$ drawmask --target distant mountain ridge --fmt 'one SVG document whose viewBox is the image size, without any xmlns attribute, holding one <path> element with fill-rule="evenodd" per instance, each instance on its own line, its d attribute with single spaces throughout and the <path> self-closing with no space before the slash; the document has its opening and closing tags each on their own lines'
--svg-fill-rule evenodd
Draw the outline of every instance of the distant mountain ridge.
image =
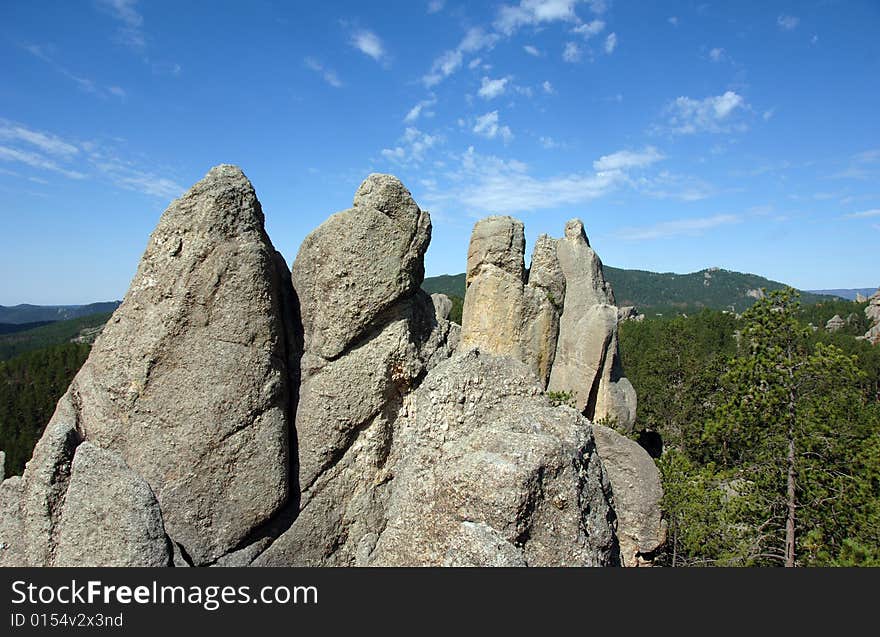
<svg viewBox="0 0 880 637">
<path fill-rule="evenodd" d="M 108 301 L 82 305 L 69 305 L 47 306 L 24 304 L 12 306 L 0 306 L 0 323 L 11 324 L 19 324 L 69 320 L 96 314 L 112 312 L 119 306 L 120 301 Z"/>
<path fill-rule="evenodd" d="M 836 296 L 850 300 L 855 300 L 858 294 L 868 298 L 878 290 L 878 286 L 871 288 L 851 288 L 835 289 L 813 290 L 808 291 L 814 294 Z"/>
<path fill-rule="evenodd" d="M 605 265 L 604 269 L 605 277 L 612 285 L 618 306 L 634 305 L 642 311 L 660 313 L 693 312 L 705 308 L 741 312 L 751 306 L 761 293 L 761 288 L 770 291 L 787 287 L 784 283 L 770 280 L 761 276 L 715 268 L 710 268 L 687 274 L 665 273 L 615 268 Z M 425 278 L 422 288 L 429 293 L 442 293 L 463 298 L 465 290 L 465 273 Z M 801 302 L 806 305 L 842 298 L 838 295 L 823 295 L 813 292 L 801 291 Z"/>
</svg>

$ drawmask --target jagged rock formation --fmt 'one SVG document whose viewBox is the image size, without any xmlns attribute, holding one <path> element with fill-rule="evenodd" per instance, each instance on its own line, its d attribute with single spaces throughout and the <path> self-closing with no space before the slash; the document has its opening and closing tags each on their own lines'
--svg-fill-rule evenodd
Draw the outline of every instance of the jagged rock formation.
<svg viewBox="0 0 880 637">
<path fill-rule="evenodd" d="M 827 321 L 825 327 L 826 331 L 831 332 L 835 332 L 841 329 L 846 326 L 846 321 L 836 313 L 832 318 Z"/>
<path fill-rule="evenodd" d="M 305 240 L 290 273 L 264 232 L 262 210 L 250 183 L 237 167 L 220 165 L 166 210 L 152 236 L 127 295 L 95 343 L 90 356 L 57 407 L 22 476 L 0 482 L 0 565 L 234 566 L 249 565 L 627 565 L 648 559 L 658 536 L 650 526 L 659 520 L 657 492 L 634 490 L 635 480 L 654 480 L 636 452 L 611 436 L 607 474 L 590 422 L 570 407 L 552 407 L 544 391 L 560 356 L 576 360 L 575 313 L 586 309 L 615 320 L 600 329 L 604 360 L 615 361 L 617 311 L 597 259 L 577 263 L 586 253 L 575 235 L 568 247 L 545 236 L 537 241 L 528 277 L 523 269 L 523 224 L 501 217 L 481 227 L 468 269 L 475 295 L 513 313 L 487 319 L 515 327 L 512 333 L 498 333 L 497 349 L 513 349 L 522 363 L 489 347 L 459 347 L 461 328 L 448 321 L 450 299 L 420 290 L 431 221 L 396 177 L 371 174 L 357 190 L 352 208 L 332 216 Z M 607 394 L 621 380 L 604 363 L 595 367 Z M 468 326 L 488 331 L 472 314 Z"/>
<path fill-rule="evenodd" d="M 874 345 L 880 344 L 880 289 L 872 295 L 867 299 L 868 304 L 865 310 L 865 314 L 869 322 L 873 322 L 873 325 L 863 337 Z"/>
<path fill-rule="evenodd" d="M 635 306 L 624 306 L 618 308 L 618 323 L 626 321 L 632 321 L 641 322 L 645 320 L 645 313 L 639 313 Z"/>
<path fill-rule="evenodd" d="M 546 387 L 555 352 L 559 321 L 559 304 L 562 300 L 565 286 L 551 240 L 543 236 L 536 244 L 532 270 L 527 279 L 524 263 L 524 228 L 522 222 L 507 216 L 492 216 L 478 222 L 473 229 L 468 255 L 466 278 L 467 289 L 462 314 L 462 348 L 479 347 L 487 352 L 511 356 L 526 363 Z"/>
<path fill-rule="evenodd" d="M 394 482 L 385 505 L 380 535 L 364 537 L 360 561 L 367 565 L 540 566 L 611 565 L 617 557 L 610 519 L 609 488 L 598 457 L 589 424 L 571 408 L 550 406 L 538 381 L 525 365 L 506 357 L 496 357 L 471 348 L 434 369 L 416 391 L 407 398 L 396 427 L 395 437 L 384 472 Z"/>
<path fill-rule="evenodd" d="M 30 565 L 53 565 L 61 529 L 73 534 L 64 514 L 65 493 L 74 485 L 70 465 L 77 465 L 78 447 L 83 440 L 114 454 L 149 485 L 159 503 L 166 532 L 196 564 L 210 563 L 231 550 L 280 509 L 289 497 L 288 470 L 292 388 L 288 340 L 293 335 L 291 295 L 284 292 L 289 281 L 286 267 L 266 235 L 262 211 L 251 184 L 237 167 L 219 165 L 165 211 L 148 245 L 126 297 L 96 341 L 89 358 L 60 402 L 24 473 L 22 507 L 26 552 Z M 107 516 L 118 505 L 111 499 L 95 499 Z"/>
<path fill-rule="evenodd" d="M 588 243 L 581 221 L 572 219 L 566 226 L 564 239 L 555 240 L 543 235 L 537 240 L 527 281 L 523 259 L 525 242 L 522 223 L 510 217 L 488 217 L 475 224 L 468 255 L 467 288 L 464 303 L 461 347 L 478 347 L 489 352 L 511 356 L 526 363 L 549 390 L 572 393 L 577 408 L 591 419 L 614 422 L 620 430 L 630 431 L 635 420 L 636 394 L 620 367 L 617 342 L 618 311 L 610 284 L 605 281 L 601 262 Z"/>
<path fill-rule="evenodd" d="M 618 517 L 617 536 L 619 541 L 621 560 L 624 566 L 642 566 L 652 564 L 655 552 L 664 544 L 666 537 L 666 523 L 661 516 L 661 503 L 663 496 L 659 471 L 653 460 L 639 444 L 607 427 L 594 423 L 593 429 L 597 450 L 608 476 L 613 492 L 613 505 Z"/>
<path fill-rule="evenodd" d="M 375 532 L 377 494 L 371 487 L 384 464 L 393 438 L 397 413 L 404 398 L 431 367 L 450 356 L 458 342 L 458 327 L 436 314 L 435 301 L 419 289 L 423 276 L 423 257 L 430 238 L 430 217 L 420 210 L 400 181 L 388 175 L 370 175 L 356 193 L 353 208 L 336 214 L 307 237 L 293 265 L 293 287 L 298 295 L 303 319 L 305 351 L 302 358 L 302 377 L 296 421 L 299 444 L 299 479 L 302 493 L 299 515 L 290 528 L 261 555 L 257 563 L 269 565 L 304 564 L 352 564 L 360 533 Z M 352 320 L 350 301 L 371 296 L 378 300 Z M 377 256 L 375 245 L 378 236 L 395 238 L 383 252 L 384 257 Z M 328 325 L 345 325 L 345 331 L 335 327 L 331 347 Z M 326 272 L 351 273 L 329 279 Z"/>
</svg>

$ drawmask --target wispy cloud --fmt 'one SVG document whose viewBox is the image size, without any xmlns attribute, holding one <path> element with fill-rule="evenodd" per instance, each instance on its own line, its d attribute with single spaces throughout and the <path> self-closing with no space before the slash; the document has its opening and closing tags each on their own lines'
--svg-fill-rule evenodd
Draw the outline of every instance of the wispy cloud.
<svg viewBox="0 0 880 637">
<path fill-rule="evenodd" d="M 32 130 L 20 124 L 0 119 L 0 139 L 9 142 L 23 142 L 36 147 L 41 151 L 55 156 L 70 157 L 79 153 L 79 149 L 74 145 L 53 134 L 45 132 Z"/>
<path fill-rule="evenodd" d="M 664 159 L 664 155 L 653 146 L 648 146 L 640 151 L 621 150 L 611 154 L 602 156 L 593 163 L 593 167 L 597 172 L 628 170 L 634 168 L 639 168 L 647 166 Z"/>
<path fill-rule="evenodd" d="M 456 48 L 444 52 L 434 60 L 430 72 L 422 77 L 423 84 L 430 89 L 457 71 L 462 65 L 465 55 L 493 47 L 501 37 L 494 33 L 490 33 L 481 28 L 471 28 Z"/>
<path fill-rule="evenodd" d="M 373 32 L 369 30 L 358 30 L 351 36 L 351 45 L 366 55 L 372 58 L 378 62 L 387 63 L 389 58 L 381 39 Z"/>
<path fill-rule="evenodd" d="M 137 8 L 138 0 L 98 0 L 98 6 L 117 20 L 120 24 L 116 34 L 116 38 L 118 42 L 136 51 L 141 52 L 146 48 L 146 39 L 142 28 L 144 20 Z"/>
<path fill-rule="evenodd" d="M 658 127 L 659 131 L 675 134 L 693 134 L 703 132 L 717 133 L 722 132 L 728 132 L 734 128 L 742 130 L 745 125 L 732 122 L 733 116 L 737 111 L 747 110 L 748 106 L 742 96 L 733 91 L 728 91 L 721 95 L 708 97 L 701 99 L 695 99 L 688 97 L 679 97 L 667 107 L 668 119 L 666 126 Z"/>
<path fill-rule="evenodd" d="M 574 42 L 567 42 L 564 46 L 562 55 L 562 59 L 566 62 L 571 63 L 576 63 L 582 58 L 582 51 L 579 45 Z"/>
<path fill-rule="evenodd" d="M 433 210 L 464 210 L 473 217 L 488 214 L 515 214 L 572 205 L 580 205 L 610 194 L 619 188 L 636 185 L 630 171 L 640 170 L 656 160 L 657 152 L 649 147 L 641 151 L 620 151 L 602 156 L 593 163 L 594 170 L 544 176 L 535 176 L 527 164 L 518 160 L 479 154 L 471 147 L 461 155 L 451 155 L 454 167 L 444 172 L 441 178 L 449 185 L 431 193 L 429 200 Z M 541 137 L 539 143 L 548 148 L 557 147 L 558 142 L 548 137 Z M 595 170 L 597 166 L 608 170 Z"/>
<path fill-rule="evenodd" d="M 508 77 L 493 79 L 487 77 L 483 77 L 480 89 L 478 91 L 478 96 L 486 100 L 491 100 L 504 94 L 510 79 Z"/>
<path fill-rule="evenodd" d="M 586 39 L 589 39 L 599 34 L 605 29 L 606 23 L 600 19 L 595 19 L 595 20 L 581 24 L 574 28 L 572 31 L 581 35 Z"/>
<path fill-rule="evenodd" d="M 549 81 L 544 81 L 542 84 L 542 88 L 545 94 L 554 94 L 555 90 L 551 82 Z"/>
<path fill-rule="evenodd" d="M 63 167 L 56 161 L 38 153 L 18 149 L 5 146 L 0 146 L 0 161 L 7 161 L 21 163 L 32 167 L 57 173 L 72 179 L 83 179 L 87 176 L 80 172 Z"/>
<path fill-rule="evenodd" d="M 94 80 L 84 77 L 71 71 L 65 66 L 56 61 L 54 55 L 51 51 L 52 47 L 43 46 L 34 44 L 24 45 L 24 50 L 47 64 L 59 73 L 75 84 L 81 91 L 106 98 L 109 93 L 117 97 L 121 97 L 117 91 L 122 89 L 116 86 L 111 87 L 107 87 L 106 91 L 99 86 Z"/>
<path fill-rule="evenodd" d="M 799 24 L 800 20 L 797 16 L 786 15 L 785 14 L 777 16 L 777 24 L 779 28 L 786 31 L 790 31 L 795 29 Z"/>
<path fill-rule="evenodd" d="M 445 5 L 445 0 L 430 0 L 427 7 L 427 12 L 430 14 L 441 12 Z"/>
<path fill-rule="evenodd" d="M 404 123 L 414 123 L 423 115 L 427 117 L 433 116 L 434 113 L 428 109 L 434 106 L 438 101 L 433 96 L 428 99 L 420 101 L 410 109 L 404 119 Z"/>
<path fill-rule="evenodd" d="M 439 136 L 426 134 L 414 127 L 407 127 L 403 136 L 398 140 L 398 144 L 391 148 L 386 148 L 381 151 L 381 155 L 387 160 L 399 165 L 418 164 L 425 160 L 427 151 L 433 148 L 442 141 Z"/>
<path fill-rule="evenodd" d="M 335 88 L 341 88 L 343 85 L 334 70 L 327 68 L 318 60 L 312 57 L 305 57 L 304 62 L 305 66 L 309 69 L 320 75 L 326 83 Z"/>
<path fill-rule="evenodd" d="M 738 215 L 726 214 L 719 214 L 713 216 L 698 218 L 691 218 L 666 221 L 643 227 L 630 227 L 622 229 L 616 234 L 618 238 L 630 241 L 640 241 L 667 238 L 675 236 L 686 235 L 696 236 L 702 234 L 706 231 L 720 226 L 738 223 L 742 221 L 742 217 Z"/>
<path fill-rule="evenodd" d="M 714 48 L 709 51 L 709 57 L 711 61 L 716 62 L 721 62 L 725 57 L 725 50 L 722 48 Z"/>
<path fill-rule="evenodd" d="M 875 179 L 880 175 L 880 171 L 876 165 L 880 160 L 880 149 L 872 149 L 860 152 L 850 157 L 848 168 L 828 176 L 832 179 L 856 179 L 860 180 Z"/>
<path fill-rule="evenodd" d="M 512 131 L 508 126 L 500 124 L 498 112 L 499 111 L 495 110 L 478 117 L 475 124 L 472 129 L 474 133 L 489 139 L 494 139 L 499 137 L 505 142 L 509 142 L 513 137 Z"/>
<path fill-rule="evenodd" d="M 7 142 L 0 146 L 0 161 L 15 163 L 41 171 L 58 174 L 70 179 L 81 180 L 89 178 L 106 180 L 119 187 L 166 199 L 180 195 L 184 189 L 173 180 L 143 166 L 138 162 L 122 158 L 112 143 L 76 142 L 47 131 L 39 131 L 23 124 L 0 119 L 0 141 Z M 43 176 L 23 174 L 19 176 L 40 184 L 49 183 Z"/>
<path fill-rule="evenodd" d="M 604 49 L 606 54 L 611 54 L 615 49 L 617 45 L 617 37 L 616 33 L 611 33 L 605 38 Z"/>
<path fill-rule="evenodd" d="M 880 217 L 880 209 L 871 209 L 863 211 L 849 214 L 845 215 L 846 218 L 867 218 Z"/>
<path fill-rule="evenodd" d="M 559 21 L 577 22 L 578 18 L 574 10 L 577 0 L 522 0 L 518 5 L 502 5 L 499 10 L 495 25 L 498 30 L 506 35 L 511 35 L 524 26 L 535 26 L 545 23 Z"/>
<path fill-rule="evenodd" d="M 525 52 L 532 56 L 536 57 L 540 57 L 542 54 L 539 49 L 532 45 L 525 45 L 523 48 Z"/>
<path fill-rule="evenodd" d="M 618 172 L 571 174 L 540 178 L 530 175 L 526 164 L 513 160 L 504 160 L 497 157 L 478 155 L 472 147 L 461 157 L 459 173 L 455 177 L 456 181 L 455 192 L 452 196 L 474 216 L 487 213 L 512 214 L 587 202 L 607 194 L 624 181 L 625 174 Z"/>
</svg>

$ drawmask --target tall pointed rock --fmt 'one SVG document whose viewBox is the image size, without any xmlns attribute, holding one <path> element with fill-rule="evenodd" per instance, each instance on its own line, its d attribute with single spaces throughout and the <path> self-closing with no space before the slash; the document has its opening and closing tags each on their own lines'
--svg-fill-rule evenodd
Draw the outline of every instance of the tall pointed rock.
<svg viewBox="0 0 880 637">
<path fill-rule="evenodd" d="M 69 483 L 72 447 L 86 440 L 117 455 L 131 470 L 144 479 L 156 496 L 168 536 L 198 564 L 209 563 L 235 547 L 283 505 L 289 496 L 289 440 L 293 389 L 288 364 L 293 318 L 289 273 L 265 232 L 263 214 L 252 185 L 238 167 L 221 164 L 166 209 L 153 233 L 126 297 L 96 341 L 90 355 L 59 404 L 42 442 L 24 474 L 23 516 L 30 544 L 44 542 L 47 560 L 54 551 L 64 493 Z"/>
</svg>

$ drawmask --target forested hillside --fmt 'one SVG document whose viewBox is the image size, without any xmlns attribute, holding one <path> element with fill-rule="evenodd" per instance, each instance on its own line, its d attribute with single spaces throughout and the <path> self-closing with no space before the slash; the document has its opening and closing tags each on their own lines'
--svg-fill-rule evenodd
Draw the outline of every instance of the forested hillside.
<svg viewBox="0 0 880 637">
<path fill-rule="evenodd" d="M 77 339 L 87 342 L 91 342 L 109 318 L 112 313 L 100 313 L 69 320 L 53 322 L 23 330 L 9 330 L 5 333 L 0 332 L 0 361 L 9 359 L 23 353 L 52 345 L 65 343 Z"/>
<path fill-rule="evenodd" d="M 0 449 L 6 452 L 6 475 L 20 474 L 46 424 L 54 411 L 56 404 L 87 357 L 91 345 L 79 343 L 65 343 L 28 352 L 9 360 L 0 362 Z"/>
<path fill-rule="evenodd" d="M 15 324 L 69 320 L 96 314 L 111 313 L 119 306 L 120 301 L 111 301 L 80 305 L 47 306 L 24 304 L 13 306 L 0 306 L 0 323 Z"/>
<path fill-rule="evenodd" d="M 658 460 L 663 478 L 669 535 L 664 562 L 668 565 L 880 565 L 880 349 L 843 332 L 814 331 L 806 323 L 828 320 L 828 311 L 857 313 L 858 305 L 800 309 L 788 293 L 776 292 L 747 311 L 739 321 L 729 314 L 707 310 L 694 316 L 623 323 L 620 338 L 623 365 L 639 396 L 638 427 L 655 448 L 661 437 L 663 453 Z"/>
<path fill-rule="evenodd" d="M 635 306 L 642 312 L 649 314 L 692 314 L 706 308 L 741 312 L 752 305 L 761 294 L 762 289 L 769 291 L 783 289 L 786 285 L 756 275 L 740 273 L 716 268 L 711 268 L 688 274 L 663 273 L 615 268 L 605 265 L 604 270 L 605 279 L 612 284 L 618 306 Z M 441 293 L 463 299 L 465 291 L 465 273 L 454 275 L 445 275 L 425 278 L 422 287 L 428 293 Z M 802 305 L 834 301 L 836 297 L 801 292 Z"/>
</svg>

